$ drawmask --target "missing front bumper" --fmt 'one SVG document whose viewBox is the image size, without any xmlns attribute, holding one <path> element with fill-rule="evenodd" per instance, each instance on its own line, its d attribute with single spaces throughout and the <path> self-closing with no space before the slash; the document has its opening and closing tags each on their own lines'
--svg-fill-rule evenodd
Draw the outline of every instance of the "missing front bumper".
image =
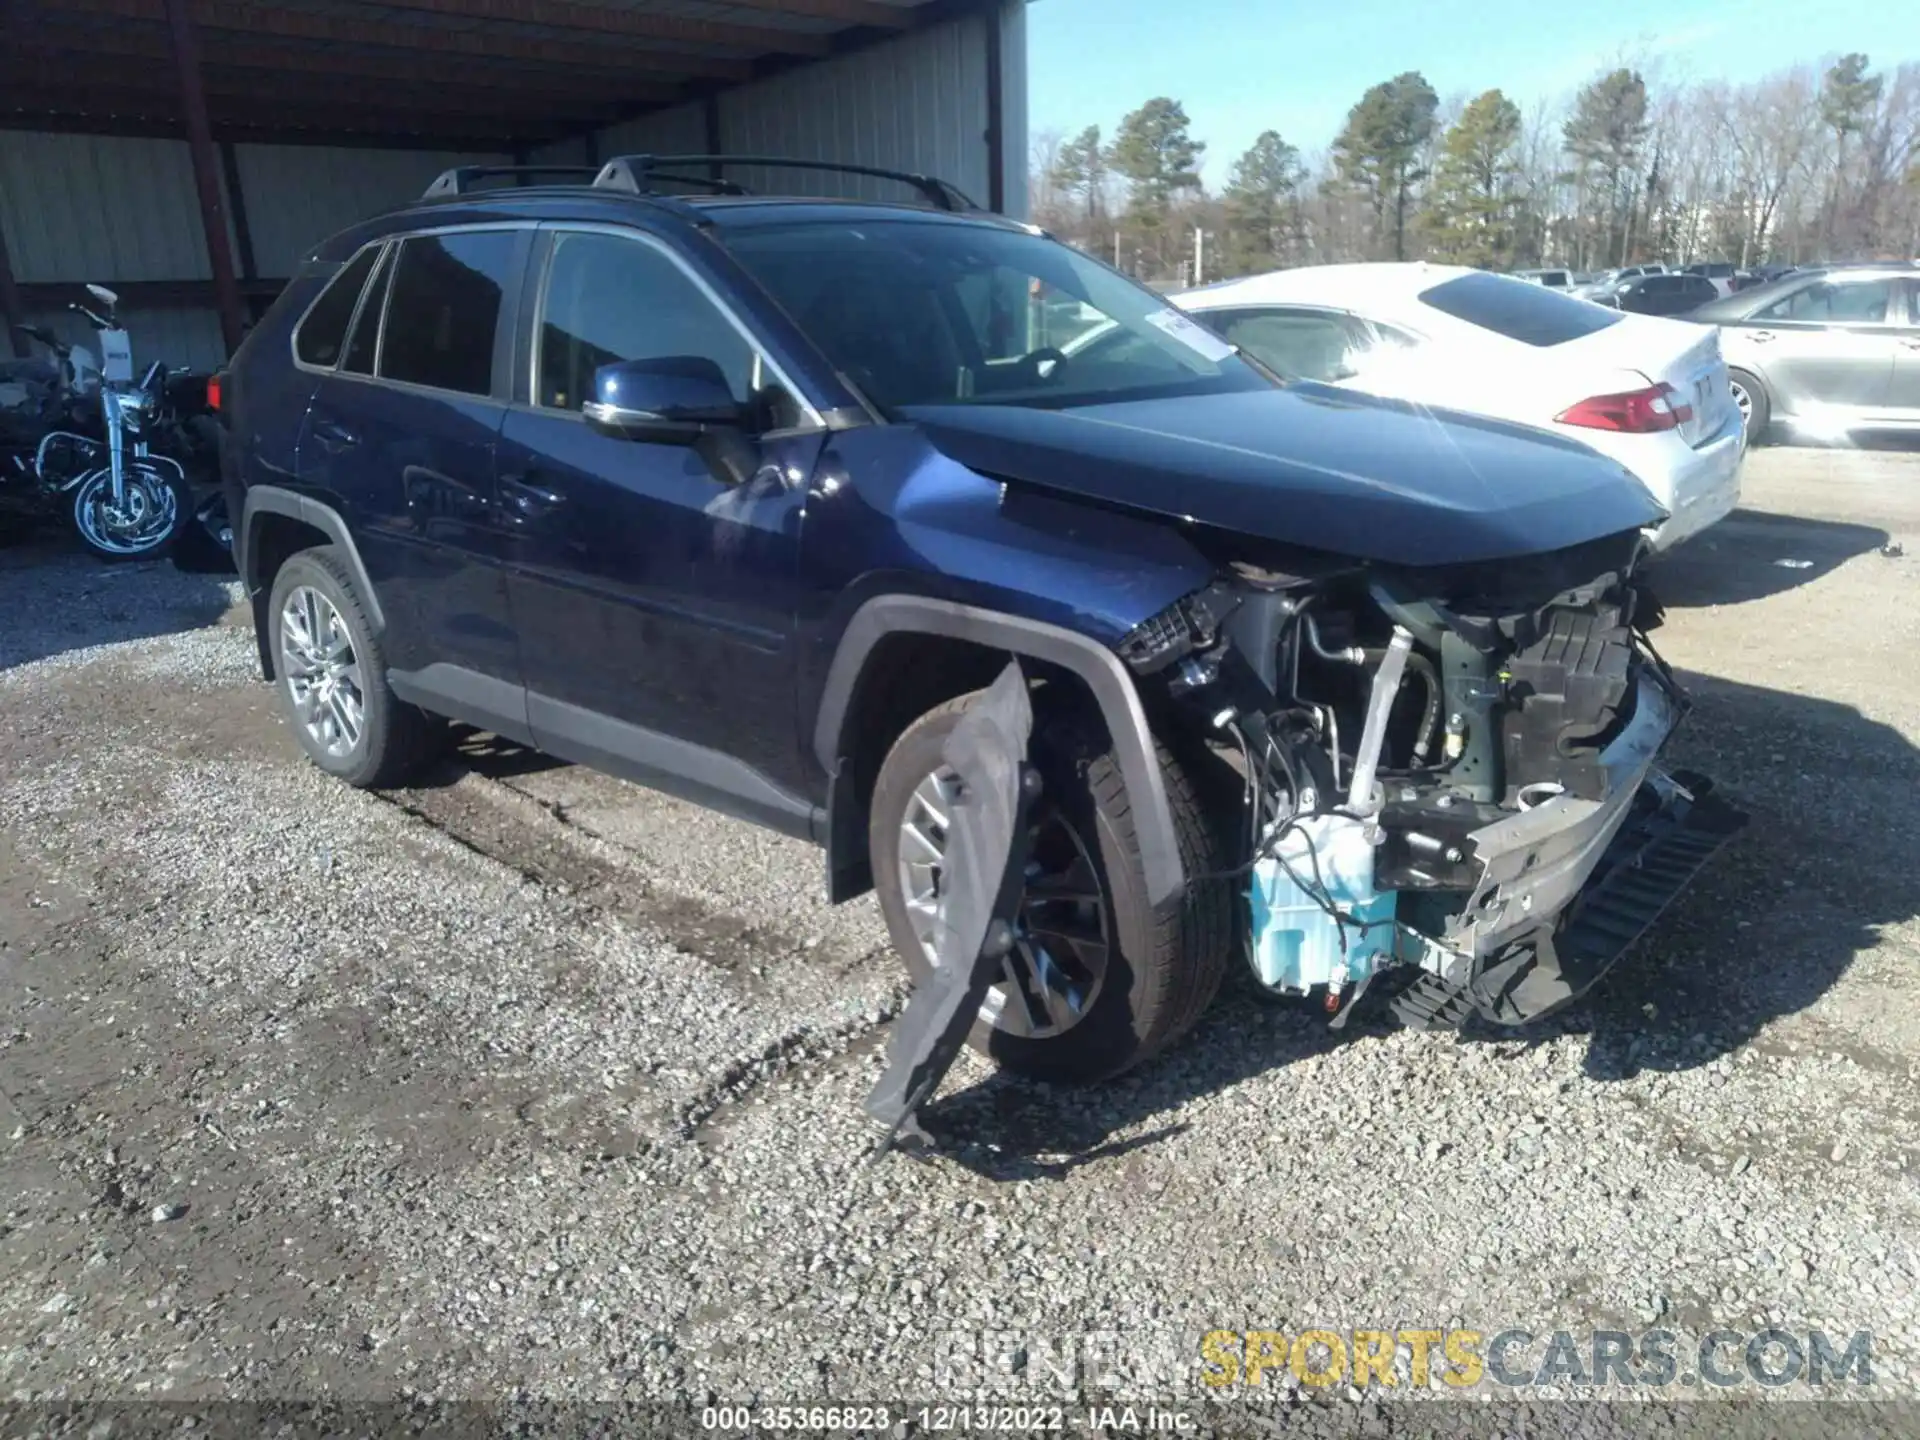
<svg viewBox="0 0 1920 1440">
<path fill-rule="evenodd" d="M 1450 979 L 1427 973 L 1393 999 L 1392 1010 L 1403 1023 L 1418 1029 L 1454 1028 L 1475 1014 L 1498 1025 L 1518 1025 L 1543 1018 L 1579 998 L 1594 986 L 1747 821 L 1747 816 L 1713 794 L 1710 780 L 1683 772 L 1670 777 L 1652 771 L 1643 781 L 1583 887 L 1562 912 L 1474 962 L 1469 973 Z"/>
</svg>

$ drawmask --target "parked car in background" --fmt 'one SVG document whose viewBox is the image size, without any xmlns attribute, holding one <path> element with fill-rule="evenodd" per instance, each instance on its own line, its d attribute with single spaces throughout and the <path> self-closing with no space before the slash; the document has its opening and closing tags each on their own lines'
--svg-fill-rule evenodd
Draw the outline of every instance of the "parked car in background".
<svg viewBox="0 0 1920 1440">
<path fill-rule="evenodd" d="M 1606 298 L 1615 292 L 1625 282 L 1647 274 L 1665 273 L 1665 266 L 1656 262 L 1624 266 L 1604 271 L 1587 278 L 1585 282 L 1575 286 L 1571 292 L 1580 298 L 1606 303 Z"/>
<path fill-rule="evenodd" d="M 1817 434 L 1840 435 L 1859 430 L 1920 428 L 1920 272 L 1905 264 L 1796 272 L 1702 308 L 1689 318 L 1718 325 L 1735 397 L 1756 440 L 1777 422 Z"/>
<path fill-rule="evenodd" d="M 1756 266 L 1737 272 L 1731 281 L 1730 292 L 1735 293 L 1772 282 L 1800 268 L 1790 264 L 1769 264 Z"/>
<path fill-rule="evenodd" d="M 1387 263 L 1295 268 L 1178 294 L 1174 300 L 1250 355 L 1282 374 L 1428 404 L 1468 410 L 1551 429 L 1610 455 L 1634 471 L 1670 514 L 1654 543 L 1666 549 L 1722 518 L 1737 502 L 1743 435 L 1717 342 L 1704 343 L 1697 327 L 1606 310 L 1510 277 L 1460 267 Z"/>
<path fill-rule="evenodd" d="M 1721 297 L 1719 289 L 1707 277 L 1684 274 L 1648 274 L 1621 282 L 1598 298 L 1598 302 L 1625 311 L 1647 316 L 1670 317 L 1682 315 Z"/>
<path fill-rule="evenodd" d="M 1732 262 L 1696 262 L 1683 267 L 1679 273 L 1703 277 L 1712 282 L 1719 296 L 1724 297 L 1732 293 L 1732 280 L 1738 269 Z"/>
<path fill-rule="evenodd" d="M 1566 290 L 1572 288 L 1574 284 L 1573 272 L 1569 270 L 1548 268 L 1549 269 L 1527 269 L 1514 272 L 1514 277 L 1553 289 Z"/>
</svg>

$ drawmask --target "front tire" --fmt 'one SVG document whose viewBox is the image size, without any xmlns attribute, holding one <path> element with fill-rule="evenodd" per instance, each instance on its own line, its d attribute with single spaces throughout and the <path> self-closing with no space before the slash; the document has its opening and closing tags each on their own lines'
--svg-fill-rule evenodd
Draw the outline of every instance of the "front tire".
<svg viewBox="0 0 1920 1440">
<path fill-rule="evenodd" d="M 82 546 L 99 559 L 115 562 L 155 558 L 166 554 L 192 516 L 192 495 L 183 476 L 176 467 L 131 457 L 124 466 L 123 504 L 114 506 L 111 470 L 103 467 L 82 480 L 73 491 L 70 516 Z"/>
<path fill-rule="evenodd" d="M 1218 881 L 1191 882 L 1186 896 L 1158 909 L 1148 904 L 1135 815 L 1103 726 L 1088 717 L 1057 715 L 1036 724 L 1029 755 L 1045 784 L 1035 819 L 1034 856 L 1020 918 L 1021 943 L 970 1032 L 970 1044 L 1010 1071 L 1048 1081 L 1083 1083 L 1111 1077 L 1149 1059 L 1191 1030 L 1219 989 L 1232 942 L 1229 894 Z M 937 897 L 938 860 L 934 835 L 943 745 L 973 695 L 940 706 L 909 726 L 892 747 L 877 776 L 870 816 L 869 844 L 876 887 L 891 937 L 917 984 L 931 971 L 928 874 Z M 1187 775 L 1164 748 L 1158 754 L 1169 796 L 1182 863 L 1189 880 L 1221 869 L 1215 844 Z"/>
<path fill-rule="evenodd" d="M 276 683 L 286 717 L 300 746 L 320 769 L 358 788 L 392 788 L 410 780 L 432 755 L 446 728 L 440 721 L 395 696 L 388 684 L 385 657 L 368 618 L 366 602 L 335 546 L 324 546 L 296 553 L 277 571 L 271 591 L 268 614 Z"/>
</svg>

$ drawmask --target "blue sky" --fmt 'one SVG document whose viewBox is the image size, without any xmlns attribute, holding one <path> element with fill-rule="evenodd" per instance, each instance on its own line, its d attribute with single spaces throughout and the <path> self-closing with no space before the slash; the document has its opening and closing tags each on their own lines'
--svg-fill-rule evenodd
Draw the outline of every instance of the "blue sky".
<svg viewBox="0 0 1920 1440">
<path fill-rule="evenodd" d="M 1613 0 L 1593 8 L 1542 0 L 1479 0 L 1473 7 L 1423 0 L 1034 0 L 1027 10 L 1031 132 L 1076 131 L 1095 122 L 1109 135 L 1122 114 L 1154 95 L 1167 94 L 1185 103 L 1196 138 L 1208 141 L 1206 180 L 1216 188 L 1253 137 L 1270 127 L 1309 153 L 1328 144 L 1366 87 L 1405 70 L 1423 71 L 1442 98 L 1498 86 L 1521 104 L 1569 93 L 1602 67 L 1626 58 L 1653 72 L 1647 77 L 1747 80 L 1801 61 L 1857 49 L 1866 51 L 1878 67 L 1920 57 L 1920 4 L 1910 0 Z"/>
</svg>

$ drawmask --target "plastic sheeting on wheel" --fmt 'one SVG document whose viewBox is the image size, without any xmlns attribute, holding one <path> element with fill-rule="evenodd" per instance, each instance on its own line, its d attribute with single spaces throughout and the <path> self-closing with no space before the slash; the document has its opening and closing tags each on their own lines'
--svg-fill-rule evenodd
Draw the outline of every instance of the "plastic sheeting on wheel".
<svg viewBox="0 0 1920 1440">
<path fill-rule="evenodd" d="M 888 1068 L 867 1099 L 865 1109 L 883 1127 L 882 1152 L 903 1133 L 925 1141 L 913 1114 L 934 1092 L 952 1064 L 1011 946 L 1031 840 L 1028 817 L 1039 790 L 1038 775 L 1025 761 L 1033 721 L 1025 677 L 1015 660 L 962 716 L 943 746 L 943 760 L 959 779 L 948 821 L 935 928 L 933 970 L 911 995 L 890 1043 Z"/>
</svg>

